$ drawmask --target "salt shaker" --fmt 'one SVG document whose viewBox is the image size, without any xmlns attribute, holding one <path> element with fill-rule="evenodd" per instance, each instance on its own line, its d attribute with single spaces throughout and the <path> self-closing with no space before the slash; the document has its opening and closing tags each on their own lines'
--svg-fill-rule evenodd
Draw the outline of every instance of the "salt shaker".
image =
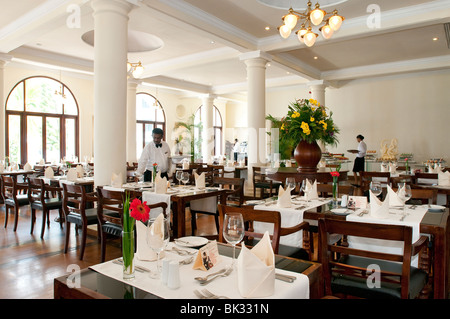
<svg viewBox="0 0 450 319">
<path fill-rule="evenodd" d="M 162 262 L 162 277 L 161 275 L 162 283 L 165 285 L 169 284 L 168 283 L 169 272 L 170 260 L 168 259 L 164 259 Z"/>
<path fill-rule="evenodd" d="M 178 289 L 180 286 L 179 264 L 179 262 L 175 261 L 171 261 L 169 264 L 169 269 L 167 285 L 170 289 Z"/>
</svg>

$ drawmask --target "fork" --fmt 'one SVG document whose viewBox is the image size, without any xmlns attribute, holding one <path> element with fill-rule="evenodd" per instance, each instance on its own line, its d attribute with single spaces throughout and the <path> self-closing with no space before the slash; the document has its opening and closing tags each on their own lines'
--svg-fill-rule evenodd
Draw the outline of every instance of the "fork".
<svg viewBox="0 0 450 319">
<path fill-rule="evenodd" d="M 368 214 L 368 210 L 364 210 L 357 215 L 357 216 L 361 217 L 365 214 Z"/>
<path fill-rule="evenodd" d="M 213 294 L 213 293 L 206 289 L 202 289 L 202 291 L 201 291 L 204 295 L 205 297 L 206 295 L 207 299 L 230 299 L 229 297 L 217 295 Z"/>
<path fill-rule="evenodd" d="M 232 272 L 233 268 L 228 268 L 224 273 L 218 274 L 206 280 L 199 280 L 200 284 L 201 285 L 205 285 L 209 283 L 215 279 L 219 277 L 225 277 L 229 275 Z"/>
</svg>

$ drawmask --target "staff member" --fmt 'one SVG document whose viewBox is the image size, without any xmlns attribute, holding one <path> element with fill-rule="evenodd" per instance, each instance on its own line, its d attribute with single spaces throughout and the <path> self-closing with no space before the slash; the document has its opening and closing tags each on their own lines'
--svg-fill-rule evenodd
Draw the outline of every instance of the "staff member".
<svg viewBox="0 0 450 319">
<path fill-rule="evenodd" d="M 359 135 L 356 137 L 358 144 L 359 142 L 357 150 L 349 150 L 349 152 L 357 154 L 354 163 L 353 172 L 354 174 L 355 184 L 352 185 L 359 187 L 360 186 L 362 181 L 361 176 L 361 172 L 365 170 L 365 157 L 367 149 L 367 144 L 363 141 L 365 136 Z M 358 182 L 358 175 L 359 173 L 359 178 L 360 182 Z"/>
<path fill-rule="evenodd" d="M 238 159 L 238 154 L 240 150 L 240 143 L 239 143 L 237 138 L 236 137 L 235 142 L 233 146 L 234 159 L 235 163 Z"/>
<path fill-rule="evenodd" d="M 147 144 L 143 150 L 140 158 L 138 162 L 138 167 L 136 173 L 136 175 L 140 176 L 144 173 L 144 182 L 152 181 L 153 168 L 153 164 L 156 163 L 157 165 L 157 171 L 161 173 L 161 178 L 165 177 L 169 179 L 168 173 L 169 173 L 171 168 L 170 149 L 169 145 L 164 141 L 162 139 L 164 134 L 163 130 L 159 128 L 155 128 L 152 132 L 153 141 Z"/>
</svg>

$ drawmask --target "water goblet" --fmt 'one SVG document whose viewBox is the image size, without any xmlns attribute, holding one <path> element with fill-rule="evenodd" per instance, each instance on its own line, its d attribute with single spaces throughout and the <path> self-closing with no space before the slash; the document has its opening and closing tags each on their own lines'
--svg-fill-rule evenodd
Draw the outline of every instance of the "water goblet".
<svg viewBox="0 0 450 319">
<path fill-rule="evenodd" d="M 185 187 L 186 185 L 189 181 L 189 173 L 187 172 L 183 172 L 181 176 L 181 180 L 183 183 Z"/>
<path fill-rule="evenodd" d="M 181 184 L 182 176 L 183 172 L 182 170 L 178 170 L 177 169 L 176 174 L 175 176 L 179 183 L 180 186 Z"/>
<path fill-rule="evenodd" d="M 150 273 L 150 278 L 160 278 L 161 272 L 160 257 L 160 253 L 164 250 L 168 243 L 170 238 L 170 225 L 169 221 L 166 217 L 162 220 L 162 224 L 159 223 L 157 218 L 152 218 L 148 221 L 147 230 L 147 238 L 146 236 L 148 246 L 157 254 L 157 260 L 156 271 Z"/>
<path fill-rule="evenodd" d="M 288 187 L 290 191 L 295 190 L 296 186 L 296 182 L 294 177 L 287 177 L 285 182 L 287 189 Z"/>
<path fill-rule="evenodd" d="M 235 248 L 238 243 L 243 239 L 245 233 L 243 217 L 241 213 L 226 213 L 224 219 L 223 235 L 225 240 L 233 246 L 233 252 L 232 263 L 229 268 L 234 268 L 235 262 Z"/>
<path fill-rule="evenodd" d="M 375 196 L 379 196 L 382 192 L 381 183 L 379 182 L 371 182 L 370 185 L 370 189 Z"/>
</svg>

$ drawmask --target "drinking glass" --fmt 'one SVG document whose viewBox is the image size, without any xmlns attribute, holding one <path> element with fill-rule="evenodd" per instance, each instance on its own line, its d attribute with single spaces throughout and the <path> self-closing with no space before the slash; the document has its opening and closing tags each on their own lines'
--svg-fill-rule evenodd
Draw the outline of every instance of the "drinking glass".
<svg viewBox="0 0 450 319">
<path fill-rule="evenodd" d="M 66 176 L 66 172 L 68 171 L 68 167 L 66 163 L 63 163 L 61 169 L 63 172 L 63 176 Z"/>
<path fill-rule="evenodd" d="M 296 182 L 294 177 L 287 177 L 286 180 L 286 187 L 287 187 L 291 190 L 295 190 L 296 186 Z"/>
<path fill-rule="evenodd" d="M 406 203 L 412 196 L 411 186 L 405 183 L 399 183 L 397 193 L 402 200 L 404 201 L 403 210 L 403 216 L 406 216 L 406 211 L 405 206 L 406 208 Z M 400 192 L 401 189 L 404 189 L 404 191 Z"/>
<path fill-rule="evenodd" d="M 309 205 L 309 189 L 307 189 L 307 179 L 302 180 L 301 189 L 304 194 L 306 199 L 307 205 Z"/>
<path fill-rule="evenodd" d="M 232 263 L 230 267 L 233 268 L 235 264 L 235 247 L 243 238 L 245 233 L 243 217 L 241 213 L 227 213 L 224 218 L 224 222 L 223 233 L 224 239 L 233 246 L 233 256 Z"/>
<path fill-rule="evenodd" d="M 161 225 L 157 225 L 159 224 L 154 222 L 157 221 L 157 218 L 152 218 L 148 221 L 147 230 L 147 243 L 150 248 L 157 254 L 157 260 L 156 271 L 150 273 L 150 278 L 160 278 L 161 271 L 160 258 L 160 253 L 164 250 L 168 243 L 170 238 L 170 224 L 168 219 L 164 218 Z"/>
<path fill-rule="evenodd" d="M 381 182 L 371 182 L 370 185 L 370 189 L 375 196 L 379 196 L 382 192 Z"/>
<path fill-rule="evenodd" d="M 179 184 L 180 186 L 181 184 L 182 177 L 183 171 L 181 170 L 177 170 L 176 173 L 176 179 L 178 180 Z"/>
<path fill-rule="evenodd" d="M 186 185 L 189 181 L 189 173 L 187 172 L 183 172 L 181 176 L 181 180 L 183 183 L 185 187 Z"/>
</svg>

